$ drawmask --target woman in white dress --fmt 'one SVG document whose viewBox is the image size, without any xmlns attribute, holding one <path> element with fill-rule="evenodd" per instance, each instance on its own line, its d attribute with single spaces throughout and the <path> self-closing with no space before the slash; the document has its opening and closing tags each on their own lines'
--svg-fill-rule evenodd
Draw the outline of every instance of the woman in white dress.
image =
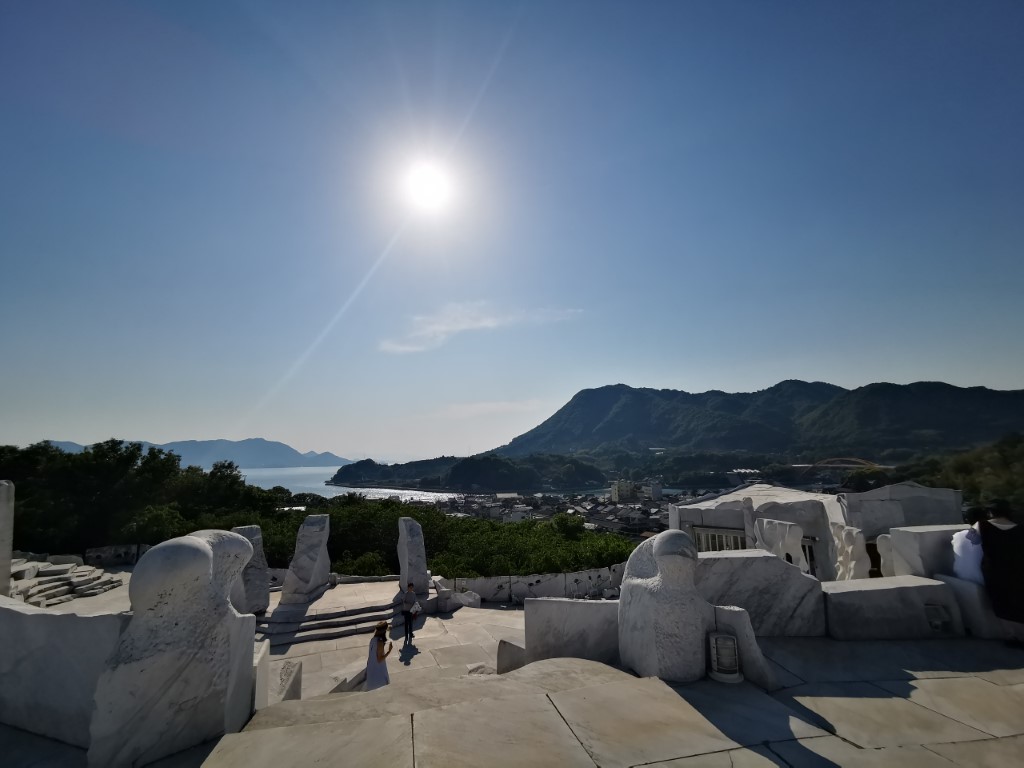
<svg viewBox="0 0 1024 768">
<path fill-rule="evenodd" d="M 390 679 L 387 667 L 386 658 L 392 652 L 393 644 L 386 640 L 388 625 L 387 621 L 381 621 L 376 625 L 374 634 L 369 644 L 366 671 L 365 691 L 373 690 L 389 684 Z"/>
</svg>

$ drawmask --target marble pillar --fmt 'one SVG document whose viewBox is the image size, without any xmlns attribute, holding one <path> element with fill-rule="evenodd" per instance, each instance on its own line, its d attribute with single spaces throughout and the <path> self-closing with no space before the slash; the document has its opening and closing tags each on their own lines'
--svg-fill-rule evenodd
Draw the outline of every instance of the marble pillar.
<svg viewBox="0 0 1024 768">
<path fill-rule="evenodd" d="M 421 525 L 414 519 L 409 517 L 401 517 L 398 522 L 399 530 L 399 538 L 397 549 L 400 568 L 400 591 L 404 592 L 407 584 L 411 582 L 416 593 L 420 595 L 428 594 L 429 584 L 424 538 Z"/>
<path fill-rule="evenodd" d="M 327 544 L 330 532 L 330 516 L 325 514 L 307 516 L 297 534 L 295 551 L 286 574 L 282 591 L 281 604 L 293 604 L 308 603 L 320 596 L 329 584 L 331 564 L 327 548 Z"/>
<path fill-rule="evenodd" d="M 13 542 L 15 487 L 13 482 L 5 480 L 0 480 L 0 596 L 9 596 Z"/>
</svg>

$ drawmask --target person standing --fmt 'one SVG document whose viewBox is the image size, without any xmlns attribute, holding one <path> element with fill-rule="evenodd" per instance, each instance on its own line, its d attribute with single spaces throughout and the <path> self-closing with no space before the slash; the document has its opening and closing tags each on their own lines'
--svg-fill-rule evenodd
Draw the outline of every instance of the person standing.
<svg viewBox="0 0 1024 768">
<path fill-rule="evenodd" d="M 414 636 L 413 631 L 414 614 L 413 611 L 418 602 L 413 583 L 409 581 L 406 592 L 402 596 L 402 614 L 404 622 L 404 640 L 406 644 L 411 643 Z"/>
<path fill-rule="evenodd" d="M 369 645 L 366 672 L 365 690 L 370 691 L 388 685 L 390 680 L 386 659 L 393 649 L 393 644 L 386 640 L 388 624 L 385 620 L 376 624 L 374 633 Z"/>
</svg>

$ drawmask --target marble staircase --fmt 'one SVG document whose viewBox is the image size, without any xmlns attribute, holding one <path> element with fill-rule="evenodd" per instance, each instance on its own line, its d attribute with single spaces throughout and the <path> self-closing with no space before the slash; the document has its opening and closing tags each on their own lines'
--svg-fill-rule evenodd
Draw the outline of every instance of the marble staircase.
<svg viewBox="0 0 1024 768">
<path fill-rule="evenodd" d="M 366 605 L 355 608 L 321 611 L 307 613 L 304 606 L 300 608 L 278 607 L 273 613 L 257 618 L 257 640 L 269 639 L 271 647 L 283 646 L 346 637 L 351 635 L 372 633 L 376 624 L 382 620 L 390 621 L 394 614 L 394 606 L 390 603 Z"/>
</svg>

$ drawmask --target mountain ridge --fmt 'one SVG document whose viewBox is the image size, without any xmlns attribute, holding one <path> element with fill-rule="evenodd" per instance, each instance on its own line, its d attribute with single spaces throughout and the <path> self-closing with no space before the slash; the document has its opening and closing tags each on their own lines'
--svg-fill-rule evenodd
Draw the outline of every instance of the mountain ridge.
<svg viewBox="0 0 1024 768">
<path fill-rule="evenodd" d="M 284 443 L 260 438 L 249 438 L 237 441 L 223 439 L 174 441 L 158 445 L 148 441 L 126 441 L 141 443 L 144 448 L 155 447 L 179 454 L 183 466 L 196 465 L 208 469 L 217 461 L 227 460 L 246 468 L 283 468 L 307 466 L 339 467 L 353 462 L 332 453 L 310 451 L 302 453 Z M 68 452 L 80 452 L 87 447 L 74 442 L 50 440 L 51 444 Z"/>
<path fill-rule="evenodd" d="M 752 393 L 727 393 L 717 390 L 699 393 L 665 389 L 635 388 L 620 383 L 580 391 L 544 422 L 494 451 L 511 458 L 537 453 L 568 454 L 599 451 L 641 451 L 658 448 L 692 451 L 795 453 L 815 450 L 877 452 L 888 450 L 921 451 L 968 447 L 997 439 L 1008 432 L 1024 430 L 1024 390 L 994 390 L 984 387 L 958 387 L 942 382 L 917 382 L 905 385 L 880 382 L 849 390 L 826 382 L 807 382 L 791 379 Z"/>
</svg>

